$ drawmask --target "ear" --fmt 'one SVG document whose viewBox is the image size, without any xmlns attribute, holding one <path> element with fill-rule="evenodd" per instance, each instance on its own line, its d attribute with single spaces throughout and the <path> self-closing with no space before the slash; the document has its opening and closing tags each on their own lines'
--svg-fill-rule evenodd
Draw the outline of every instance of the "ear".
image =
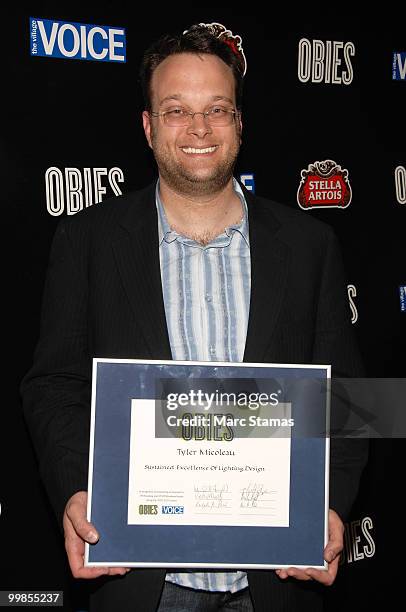
<svg viewBox="0 0 406 612">
<path fill-rule="evenodd" d="M 144 110 L 142 114 L 143 126 L 145 135 L 149 146 L 152 148 L 151 131 L 151 120 L 150 116 L 148 112 Z"/>
</svg>

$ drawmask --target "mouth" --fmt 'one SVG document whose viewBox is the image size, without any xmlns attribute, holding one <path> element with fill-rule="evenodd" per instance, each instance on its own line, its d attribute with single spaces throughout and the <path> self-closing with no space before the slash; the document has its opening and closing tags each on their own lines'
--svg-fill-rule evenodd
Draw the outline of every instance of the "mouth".
<svg viewBox="0 0 406 612">
<path fill-rule="evenodd" d="M 217 149 L 219 145 L 214 145 L 214 146 L 202 148 L 190 147 L 180 147 L 183 152 L 190 155 L 208 155 L 214 153 Z"/>
</svg>

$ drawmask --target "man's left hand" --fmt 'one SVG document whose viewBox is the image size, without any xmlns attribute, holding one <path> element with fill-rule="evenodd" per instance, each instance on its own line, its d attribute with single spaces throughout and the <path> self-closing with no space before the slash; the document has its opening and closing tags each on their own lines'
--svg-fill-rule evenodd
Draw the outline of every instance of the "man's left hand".
<svg viewBox="0 0 406 612">
<path fill-rule="evenodd" d="M 327 571 L 310 568 L 305 569 L 291 568 L 276 570 L 276 574 L 282 579 L 292 577 L 301 580 L 315 580 L 327 586 L 332 585 L 336 577 L 337 573 L 340 556 L 343 547 L 344 525 L 337 513 L 330 509 L 328 515 L 328 519 L 329 539 L 324 551 L 324 558 L 328 563 L 328 567 Z"/>
</svg>

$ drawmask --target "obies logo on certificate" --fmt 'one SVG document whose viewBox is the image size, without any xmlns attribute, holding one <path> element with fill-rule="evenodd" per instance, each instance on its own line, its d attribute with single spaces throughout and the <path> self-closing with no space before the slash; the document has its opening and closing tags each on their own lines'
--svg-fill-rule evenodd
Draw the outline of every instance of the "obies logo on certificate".
<svg viewBox="0 0 406 612">
<path fill-rule="evenodd" d="M 95 546 L 86 546 L 86 565 L 99 566 L 190 568 L 227 568 L 326 567 L 323 552 L 327 537 L 329 447 L 328 435 L 330 366 L 302 365 L 95 359 L 93 370 L 92 410 L 89 469 L 88 519 L 98 528 L 100 539 Z"/>
</svg>

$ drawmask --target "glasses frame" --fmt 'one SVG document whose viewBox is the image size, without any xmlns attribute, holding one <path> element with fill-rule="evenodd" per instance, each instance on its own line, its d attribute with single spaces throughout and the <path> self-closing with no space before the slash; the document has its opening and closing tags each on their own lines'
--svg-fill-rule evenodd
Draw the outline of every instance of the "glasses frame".
<svg viewBox="0 0 406 612">
<path fill-rule="evenodd" d="M 211 113 L 213 109 L 206 111 L 195 112 L 189 111 L 185 111 L 188 118 L 185 123 L 174 126 L 166 124 L 165 115 L 173 111 L 164 111 L 160 112 L 152 111 L 149 112 L 150 116 L 158 117 L 162 117 L 164 123 L 170 127 L 184 127 L 192 124 L 195 115 L 203 115 L 204 119 L 206 119 L 209 125 L 213 125 L 209 118 Z M 236 117 L 240 114 L 238 110 L 232 109 L 221 109 L 225 112 L 232 114 L 235 123 Z M 225 127 L 233 124 L 232 123 L 221 125 L 217 124 L 219 128 L 220 127 Z"/>
</svg>

